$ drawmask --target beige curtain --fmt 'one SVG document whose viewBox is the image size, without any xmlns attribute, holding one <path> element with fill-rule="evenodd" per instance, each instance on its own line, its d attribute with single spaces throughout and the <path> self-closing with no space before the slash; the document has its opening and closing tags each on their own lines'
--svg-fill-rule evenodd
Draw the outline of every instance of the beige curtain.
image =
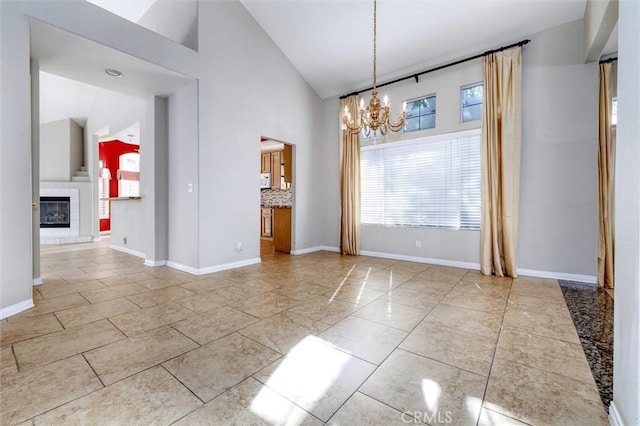
<svg viewBox="0 0 640 426">
<path fill-rule="evenodd" d="M 360 148 L 359 133 L 353 133 L 347 129 L 342 129 L 342 135 L 340 164 L 341 214 L 340 237 L 340 253 L 351 255 L 358 255 L 360 246 Z M 351 96 L 341 101 L 340 110 L 341 114 L 347 108 L 353 118 L 358 116 L 358 96 Z"/>
<path fill-rule="evenodd" d="M 601 63 L 600 68 L 599 101 L 599 137 L 598 170 L 599 217 L 598 224 L 598 255 L 597 262 L 598 284 L 606 288 L 614 288 L 614 175 L 615 153 L 615 134 L 611 124 L 612 88 L 612 63 Z"/>
<path fill-rule="evenodd" d="M 521 47 L 485 55 L 483 64 L 484 76 L 484 92 L 482 130 L 482 198 L 481 241 L 481 272 L 486 275 L 492 275 L 516 277 L 516 256 L 518 217 L 521 139 Z"/>
</svg>

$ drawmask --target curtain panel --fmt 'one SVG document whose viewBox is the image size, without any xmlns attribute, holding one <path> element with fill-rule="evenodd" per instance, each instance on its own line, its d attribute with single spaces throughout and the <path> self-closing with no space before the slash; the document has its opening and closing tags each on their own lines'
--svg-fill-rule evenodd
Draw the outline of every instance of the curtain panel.
<svg viewBox="0 0 640 426">
<path fill-rule="evenodd" d="M 340 253 L 351 255 L 358 255 L 360 247 L 360 206 L 361 200 L 360 177 L 360 138 L 359 133 L 354 133 L 348 129 L 342 128 L 340 164 L 340 185 L 341 207 L 340 236 Z M 351 96 L 341 101 L 340 110 L 341 114 L 347 108 L 352 117 L 358 117 L 358 96 Z"/>
<path fill-rule="evenodd" d="M 480 265 L 482 274 L 517 277 L 516 262 L 521 146 L 521 110 L 522 74 L 521 47 L 486 55 L 483 62 L 484 86 L 481 153 L 482 169 L 482 200 Z"/>
<path fill-rule="evenodd" d="M 612 63 L 607 63 L 600 64 L 599 81 L 599 140 L 598 163 L 598 199 L 599 203 L 598 216 L 598 249 L 597 264 L 598 284 L 606 288 L 614 288 L 614 187 L 615 143 L 615 132 L 611 125 L 612 91 Z"/>
</svg>

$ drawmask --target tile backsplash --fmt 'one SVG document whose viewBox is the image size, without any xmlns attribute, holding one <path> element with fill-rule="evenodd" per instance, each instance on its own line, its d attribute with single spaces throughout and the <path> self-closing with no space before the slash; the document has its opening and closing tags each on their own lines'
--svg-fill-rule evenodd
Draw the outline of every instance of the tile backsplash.
<svg viewBox="0 0 640 426">
<path fill-rule="evenodd" d="M 261 206 L 268 207 L 291 207 L 291 200 L 292 196 L 291 189 L 274 190 L 272 189 L 261 189 Z"/>
</svg>

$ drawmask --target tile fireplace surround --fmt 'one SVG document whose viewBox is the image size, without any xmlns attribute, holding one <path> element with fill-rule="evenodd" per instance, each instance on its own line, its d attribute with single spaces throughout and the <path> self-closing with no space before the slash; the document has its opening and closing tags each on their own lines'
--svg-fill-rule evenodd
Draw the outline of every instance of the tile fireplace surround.
<svg viewBox="0 0 640 426">
<path fill-rule="evenodd" d="M 80 214 L 79 189 L 75 188 L 40 188 L 40 197 L 70 197 L 70 228 L 40 228 L 40 244 L 60 244 L 73 243 L 88 242 L 93 239 L 89 236 L 80 236 L 80 225 L 79 220 Z"/>
</svg>

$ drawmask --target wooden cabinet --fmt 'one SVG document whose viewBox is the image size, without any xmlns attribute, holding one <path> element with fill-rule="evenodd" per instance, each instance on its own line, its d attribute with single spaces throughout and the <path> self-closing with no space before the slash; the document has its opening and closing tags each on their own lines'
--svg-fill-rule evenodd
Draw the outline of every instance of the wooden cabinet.
<svg viewBox="0 0 640 426">
<path fill-rule="evenodd" d="M 284 182 L 290 184 L 292 183 L 292 169 L 293 164 L 292 149 L 293 151 L 292 145 L 285 144 L 283 154 L 284 176 Z"/>
<path fill-rule="evenodd" d="M 271 171 L 271 154 L 269 153 L 262 153 L 261 156 L 261 173 L 270 173 Z"/>
<path fill-rule="evenodd" d="M 274 248 L 276 252 L 290 253 L 291 249 L 291 208 L 274 208 L 273 211 L 274 227 L 273 231 L 274 241 Z"/>
<path fill-rule="evenodd" d="M 282 156 L 280 151 L 271 153 L 271 175 L 272 175 L 271 179 L 272 189 L 281 189 L 281 160 Z"/>
<path fill-rule="evenodd" d="M 261 237 L 270 238 L 273 236 L 273 209 L 269 208 L 261 208 Z"/>
</svg>

